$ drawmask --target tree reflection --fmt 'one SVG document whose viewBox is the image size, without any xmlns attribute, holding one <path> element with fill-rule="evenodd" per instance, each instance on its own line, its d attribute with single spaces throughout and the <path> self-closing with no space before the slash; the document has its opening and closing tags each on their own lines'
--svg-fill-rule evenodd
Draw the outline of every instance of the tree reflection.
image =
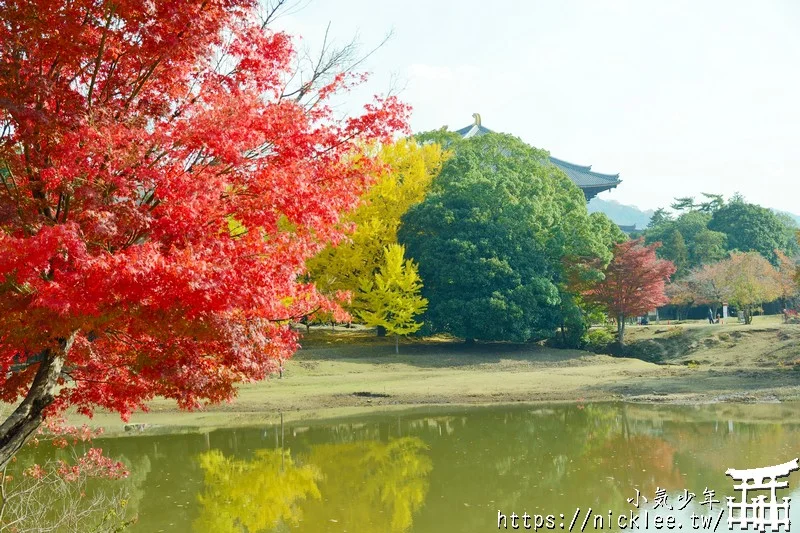
<svg viewBox="0 0 800 533">
<path fill-rule="evenodd" d="M 638 491 L 649 500 L 641 509 L 653 509 L 656 487 L 666 490 L 677 511 L 684 488 L 697 495 L 687 512 L 707 510 L 699 506 L 705 488 L 715 490 L 718 501 L 731 494 L 733 483 L 724 470 L 779 464 L 798 456 L 800 405 L 647 406 L 637 403 L 475 408 L 379 415 L 368 418 L 287 427 L 285 440 L 292 453 L 281 454 L 274 434 L 262 428 L 223 430 L 206 435 L 157 435 L 104 441 L 102 445 L 130 467 L 131 477 L 103 488 L 125 493 L 127 515 L 140 517 L 130 531 L 190 531 L 213 532 L 332 532 L 432 533 L 442 531 L 486 531 L 496 526 L 497 511 L 555 515 L 558 527 L 561 512 L 570 518 L 577 507 L 618 514 L 638 511 L 626 501 Z M 50 448 L 30 448 L 16 463 L 17 472 L 53 457 Z M 39 498 L 50 510 L 62 504 L 54 497 Z M 79 529 L 92 529 L 87 521 Z"/>
<path fill-rule="evenodd" d="M 632 428 L 627 416 L 626 405 L 617 408 L 599 407 L 589 408 L 588 415 L 592 421 L 591 430 L 587 432 L 586 447 L 581 457 L 587 479 L 594 480 L 593 487 L 596 492 L 601 484 L 604 492 L 619 504 L 624 502 L 637 489 L 649 499 L 655 494 L 657 488 L 673 491 L 683 489 L 685 481 L 676 463 L 677 448 L 660 435 L 653 434 L 652 425 L 645 428 Z"/>
<path fill-rule="evenodd" d="M 216 449 L 200 455 L 199 462 L 204 473 L 205 489 L 198 498 L 201 507 L 200 516 L 195 522 L 195 530 L 213 532 L 269 531 L 287 525 L 307 524 L 316 532 L 334 531 L 403 533 L 411 527 L 414 515 L 423 504 L 428 490 L 428 476 L 432 467 L 425 443 L 414 436 L 385 441 L 363 441 L 340 444 L 324 444 L 312 446 L 309 452 L 293 459 L 288 450 L 284 456 L 280 450 L 257 450 L 252 461 L 226 457 Z"/>
<path fill-rule="evenodd" d="M 315 446 L 308 457 L 309 462 L 319 465 L 325 475 L 319 486 L 324 498 L 318 502 L 310 502 L 306 509 L 307 519 L 314 527 L 314 531 L 382 532 L 397 533 L 409 530 L 414 514 L 422 505 L 428 492 L 428 475 L 433 467 L 426 453 L 427 447 L 421 439 L 414 437 L 404 437 L 384 443 L 376 441 L 365 441 L 343 444 L 330 444 Z"/>
<path fill-rule="evenodd" d="M 632 508 L 626 500 L 634 495 L 637 487 L 651 502 L 657 487 L 672 491 L 683 490 L 684 477 L 677 465 L 677 446 L 665 439 L 656 426 L 628 420 L 624 405 L 605 405 L 573 407 L 475 411 L 458 423 L 450 424 L 454 432 L 438 432 L 434 417 L 413 426 L 429 440 L 436 468 L 431 477 L 431 491 L 424 510 L 414 522 L 420 532 L 441 530 L 466 531 L 485 529 L 498 511 L 548 515 L 572 514 L 576 507 L 612 510 L 615 516 Z M 443 516 L 448 521 L 443 529 Z"/>
<path fill-rule="evenodd" d="M 268 531 L 280 523 L 298 524 L 302 515 L 299 505 L 304 501 L 321 497 L 316 482 L 322 477 L 318 469 L 311 465 L 296 465 L 289 454 L 278 450 L 256 450 L 253 460 L 242 460 L 225 456 L 217 449 L 199 455 L 199 462 L 204 474 L 205 490 L 198 496 L 200 515 L 194 525 L 196 531 L 222 533 Z"/>
</svg>

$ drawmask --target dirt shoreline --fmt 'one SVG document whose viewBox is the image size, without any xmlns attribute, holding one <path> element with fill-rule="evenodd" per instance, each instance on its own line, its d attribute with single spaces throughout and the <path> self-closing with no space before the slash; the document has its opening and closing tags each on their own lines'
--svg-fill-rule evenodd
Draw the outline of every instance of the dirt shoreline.
<svg viewBox="0 0 800 533">
<path fill-rule="evenodd" d="M 508 402 L 471 403 L 457 402 L 376 404 L 341 407 L 302 409 L 278 413 L 252 412 L 238 410 L 229 412 L 207 411 L 198 413 L 172 412 L 163 413 L 159 412 L 142 413 L 125 423 L 115 414 L 99 413 L 91 422 L 82 417 L 75 417 L 71 422 L 104 428 L 103 437 L 123 437 L 143 435 L 192 433 L 204 433 L 220 429 L 272 426 L 280 424 L 282 413 L 284 423 L 289 424 L 303 423 L 312 424 L 356 418 L 363 419 L 372 416 L 381 416 L 390 412 L 403 416 L 418 414 L 430 415 L 445 414 L 461 409 L 504 407 L 510 406 L 536 408 L 547 406 L 570 404 L 580 405 L 604 403 L 623 403 L 631 407 L 640 406 L 645 407 L 655 405 L 706 407 L 723 404 L 734 406 L 759 406 L 768 407 L 776 404 L 787 405 L 800 413 L 800 394 L 780 400 L 773 397 L 746 396 L 739 398 L 727 394 L 716 398 L 691 396 L 683 397 L 651 397 L 572 399 L 543 399 Z M 758 421 L 766 423 L 779 423 L 785 420 L 781 415 L 774 415 Z"/>
<path fill-rule="evenodd" d="M 699 406 L 712 403 L 763 404 L 800 401 L 800 325 L 782 325 L 777 317 L 759 317 L 752 326 L 733 324 L 714 326 L 697 322 L 631 328 L 629 336 L 637 354 L 655 362 L 568 350 L 557 350 L 534 345 L 487 344 L 469 348 L 446 338 L 403 343 L 400 354 L 395 356 L 392 339 L 377 339 L 359 331 L 316 331 L 304 339 L 304 347 L 286 366 L 283 378 L 241 386 L 236 401 L 188 413 L 179 411 L 173 401 L 159 400 L 150 403 L 150 412 L 134 414 L 126 424 L 116 414 L 98 413 L 90 420 L 75 414 L 69 416 L 70 422 L 104 428 L 107 436 L 212 430 L 216 428 L 276 424 L 283 412 L 284 421 L 318 420 L 367 415 L 375 412 L 452 409 L 467 406 L 605 402 Z"/>
</svg>

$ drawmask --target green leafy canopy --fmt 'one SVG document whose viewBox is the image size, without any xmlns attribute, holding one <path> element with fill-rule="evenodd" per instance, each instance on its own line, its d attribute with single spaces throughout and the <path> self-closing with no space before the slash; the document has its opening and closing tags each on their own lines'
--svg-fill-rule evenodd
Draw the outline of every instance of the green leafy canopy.
<svg viewBox="0 0 800 533">
<path fill-rule="evenodd" d="M 425 318 L 428 332 L 446 332 L 469 339 L 524 341 L 551 336 L 560 323 L 565 258 L 599 257 L 610 261 L 609 243 L 619 238 L 619 230 L 601 216 L 590 218 L 582 192 L 559 170 L 550 164 L 546 152 L 531 147 L 508 135 L 488 134 L 451 144 L 454 155 L 446 162 L 423 202 L 411 208 L 403 218 L 397 237 L 417 264 L 424 283 L 422 294 L 430 301 Z"/>
</svg>

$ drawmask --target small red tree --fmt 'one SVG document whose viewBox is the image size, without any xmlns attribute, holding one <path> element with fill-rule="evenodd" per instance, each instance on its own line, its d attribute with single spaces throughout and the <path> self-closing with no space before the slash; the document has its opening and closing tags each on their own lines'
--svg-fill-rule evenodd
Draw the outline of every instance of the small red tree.
<svg viewBox="0 0 800 533">
<path fill-rule="evenodd" d="M 628 317 L 641 315 L 669 302 L 665 289 L 666 284 L 676 269 L 672 261 L 658 259 L 655 252 L 661 243 L 654 243 L 648 246 L 643 244 L 643 239 L 625 241 L 615 246 L 614 257 L 604 272 L 606 278 L 585 292 L 587 298 L 603 306 L 609 314 L 618 320 L 618 343 L 624 344 L 625 321 Z"/>
<path fill-rule="evenodd" d="M 11 0 L 0 2 L 0 392 L 5 402 L 23 401 L 0 427 L 0 469 L 47 415 L 71 405 L 89 415 L 97 405 L 127 415 L 157 395 L 175 399 L 183 409 L 232 398 L 237 382 L 264 378 L 297 348 L 287 321 L 331 305 L 303 280 L 305 260 L 341 237 L 340 212 L 353 208 L 379 165 L 362 148 L 406 127 L 407 108 L 391 97 L 366 106 L 362 115 L 346 119 L 336 117 L 326 102 L 336 92 L 359 79 L 328 70 L 342 55 L 324 55 L 312 75 L 295 72 L 291 38 L 268 30 L 267 20 L 257 20 L 257 0 L 115 1 L 77 0 Z"/>
</svg>

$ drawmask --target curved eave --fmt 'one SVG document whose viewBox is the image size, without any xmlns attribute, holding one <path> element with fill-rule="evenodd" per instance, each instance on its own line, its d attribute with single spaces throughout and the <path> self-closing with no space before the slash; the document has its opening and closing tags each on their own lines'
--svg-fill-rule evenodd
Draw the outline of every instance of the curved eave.
<svg viewBox="0 0 800 533">
<path fill-rule="evenodd" d="M 601 186 L 597 186 L 579 187 L 583 192 L 587 202 L 598 194 L 617 187 L 621 180 L 616 183 Z"/>
<path fill-rule="evenodd" d="M 550 156 L 550 162 L 565 173 L 575 185 L 582 189 L 587 199 L 588 200 L 601 192 L 614 188 L 620 183 L 619 174 L 607 174 L 595 172 L 591 170 L 591 165 L 579 165 L 565 160 Z M 490 133 L 494 131 L 478 123 L 454 131 L 465 139 Z"/>
<path fill-rule="evenodd" d="M 620 183 L 619 174 L 607 174 L 595 172 L 591 170 L 591 165 L 579 165 L 550 156 L 550 159 L 552 163 L 563 171 L 581 188 L 590 187 L 613 187 Z"/>
</svg>

